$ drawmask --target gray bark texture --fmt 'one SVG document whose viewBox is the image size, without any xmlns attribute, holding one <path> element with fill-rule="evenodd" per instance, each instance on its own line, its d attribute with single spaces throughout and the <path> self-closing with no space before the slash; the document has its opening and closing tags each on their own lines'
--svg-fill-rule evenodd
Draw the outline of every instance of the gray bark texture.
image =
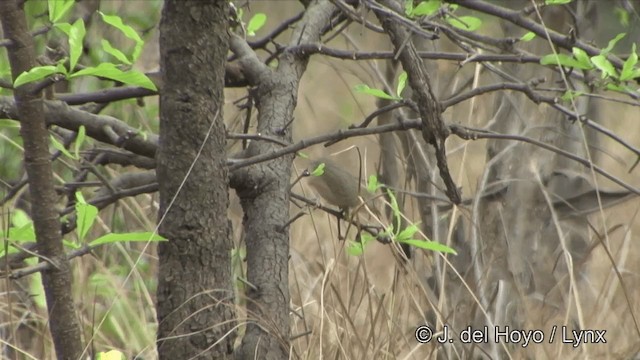
<svg viewBox="0 0 640 360">
<path fill-rule="evenodd" d="M 24 146 L 24 162 L 28 178 L 30 197 L 35 203 L 31 210 L 39 252 L 43 259 L 47 259 L 55 265 L 50 269 L 42 272 L 42 279 L 48 311 L 49 327 L 58 359 L 71 360 L 81 359 L 83 352 L 80 327 L 76 315 L 72 292 L 72 276 L 69 265 L 64 253 L 58 213 L 56 209 L 57 195 L 54 189 L 54 181 L 49 150 L 49 133 L 46 126 L 42 96 L 41 92 L 33 93 L 34 84 L 26 84 L 15 89 L 14 96 L 21 124 L 20 132 Z M 7 48 L 13 79 L 36 66 L 34 44 L 28 28 L 26 18 L 21 4 L 15 0 L 0 1 L 0 19 L 5 37 L 10 39 L 14 43 Z"/>
<path fill-rule="evenodd" d="M 158 333 L 158 350 L 160 359 L 176 359 L 201 358 L 218 359 L 231 357 L 235 338 L 235 300 L 231 269 L 231 256 L 232 242 L 227 214 L 228 203 L 228 172 L 225 165 L 225 128 L 222 112 L 225 62 L 228 50 L 228 1 L 187 1 L 167 0 L 164 5 L 160 27 L 160 46 L 162 75 L 165 86 L 160 94 L 160 135 L 157 156 L 157 176 L 160 194 L 160 234 L 169 240 L 159 245 L 159 279 L 157 295 Z"/>
<path fill-rule="evenodd" d="M 286 225 L 289 220 L 289 197 L 292 154 L 235 171 L 231 183 L 241 200 L 244 213 L 245 238 L 247 253 L 247 280 L 254 286 L 247 291 L 247 310 L 249 321 L 238 355 L 242 359 L 284 359 L 289 357 L 290 320 L 289 315 L 289 234 Z M 265 66 L 240 36 L 232 36 L 231 49 L 239 58 L 243 73 L 254 87 L 252 92 L 258 111 L 257 132 L 263 135 L 273 137 L 288 143 L 292 141 L 292 119 L 297 102 L 299 82 L 308 64 L 308 55 L 286 51 L 279 60 L 277 69 L 273 70 Z M 334 7 L 329 1 L 316 1 L 310 3 L 303 18 L 293 31 L 290 46 L 301 43 L 313 43 L 319 41 L 323 28 L 329 24 Z M 267 142 L 254 141 L 247 147 L 245 157 L 276 151 L 280 146 Z"/>
</svg>

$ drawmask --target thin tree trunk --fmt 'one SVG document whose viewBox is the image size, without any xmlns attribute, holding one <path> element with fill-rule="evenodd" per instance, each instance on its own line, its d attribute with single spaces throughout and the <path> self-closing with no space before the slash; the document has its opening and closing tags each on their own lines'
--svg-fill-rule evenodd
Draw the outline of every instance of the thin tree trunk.
<svg viewBox="0 0 640 360">
<path fill-rule="evenodd" d="M 33 83 L 14 89 L 14 96 L 21 124 L 20 132 L 24 143 L 24 162 L 29 181 L 30 196 L 33 202 L 31 214 L 33 219 L 38 249 L 43 259 L 49 259 L 54 265 L 51 269 L 41 272 L 49 316 L 48 321 L 58 359 L 76 360 L 81 358 L 83 351 L 80 328 L 76 315 L 72 293 L 72 275 L 64 251 L 60 226 L 59 215 L 55 207 L 58 198 L 53 187 L 54 182 L 49 149 L 49 134 L 46 126 L 41 93 L 32 93 Z M 29 32 L 23 9 L 16 0 L 2 0 L 0 4 L 0 17 L 5 37 L 12 40 L 13 44 L 7 48 L 13 78 L 36 66 L 33 40 Z"/>
</svg>

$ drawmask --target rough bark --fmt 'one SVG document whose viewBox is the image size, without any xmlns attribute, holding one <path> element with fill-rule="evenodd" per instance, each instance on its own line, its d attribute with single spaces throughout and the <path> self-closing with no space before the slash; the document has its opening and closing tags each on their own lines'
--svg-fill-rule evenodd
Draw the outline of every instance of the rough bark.
<svg viewBox="0 0 640 360">
<path fill-rule="evenodd" d="M 232 243 L 227 215 L 228 200 L 228 172 L 225 165 L 225 127 L 222 114 L 224 73 L 228 44 L 228 1 L 195 1 L 167 0 L 164 5 L 160 27 L 160 45 L 162 74 L 164 86 L 160 96 L 160 134 L 157 158 L 157 176 L 160 194 L 160 233 L 170 241 L 159 244 L 158 327 L 158 350 L 160 359 L 208 358 L 212 359 L 231 358 L 235 339 L 234 324 L 234 291 L 231 270 L 231 253 Z"/>
<path fill-rule="evenodd" d="M 239 195 L 244 212 L 245 237 L 247 253 L 247 279 L 255 287 L 248 290 L 247 311 L 249 318 L 245 335 L 238 353 L 239 357 L 249 359 L 285 359 L 289 357 L 289 339 L 290 333 L 288 269 L 289 249 L 289 238 L 288 229 L 283 227 L 289 221 L 289 185 L 293 156 L 289 155 L 234 172 L 233 185 Z M 259 111 L 257 132 L 290 143 L 292 138 L 291 122 L 296 105 L 299 81 L 308 64 L 308 55 L 285 52 L 279 60 L 279 67 L 274 71 L 264 65 L 242 38 L 232 37 L 231 48 L 240 59 L 244 74 L 255 87 L 252 93 Z M 334 7 L 329 1 L 317 1 L 310 4 L 303 18 L 292 35 L 291 45 L 302 43 L 314 43 L 319 41 L 323 28 L 329 24 Z M 247 156 L 266 153 L 277 149 L 277 145 L 267 142 L 253 141 L 246 150 Z"/>
<path fill-rule="evenodd" d="M 31 215 L 34 223 L 37 244 L 41 255 L 56 265 L 50 269 L 42 272 L 42 279 L 48 311 L 48 322 L 58 359 L 76 360 L 82 357 L 83 350 L 80 327 L 76 315 L 72 293 L 72 277 L 69 265 L 64 254 L 58 214 L 56 208 L 57 196 L 54 189 L 54 182 L 49 150 L 49 135 L 46 125 L 41 93 L 33 93 L 33 85 L 24 85 L 14 90 L 14 96 L 21 124 L 20 133 L 24 143 L 24 161 L 29 184 L 30 197 L 39 206 L 33 206 Z M 13 78 L 36 66 L 34 44 L 28 29 L 26 18 L 23 10 L 16 0 L 0 1 L 0 18 L 5 36 L 13 42 L 7 49 Z"/>
<path fill-rule="evenodd" d="M 446 187 L 446 194 L 453 203 L 459 204 L 461 200 L 461 195 L 450 174 L 446 157 L 445 141 L 449 134 L 449 129 L 445 126 L 442 116 L 442 111 L 440 103 L 433 93 L 430 77 L 426 70 L 413 42 L 409 37 L 412 36 L 393 18 L 384 11 L 373 10 L 381 23 L 384 30 L 388 34 L 395 49 L 398 54 L 398 59 L 408 76 L 408 83 L 413 91 L 413 95 L 416 101 L 423 126 L 422 131 L 423 137 L 434 149 L 440 175 Z M 396 11 L 399 5 L 391 0 L 382 0 L 378 2 Z"/>
</svg>

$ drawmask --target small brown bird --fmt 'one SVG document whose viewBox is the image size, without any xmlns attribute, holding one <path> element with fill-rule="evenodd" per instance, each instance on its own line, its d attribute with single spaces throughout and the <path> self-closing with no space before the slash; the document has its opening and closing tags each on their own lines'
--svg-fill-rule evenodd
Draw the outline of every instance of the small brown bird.
<svg viewBox="0 0 640 360">
<path fill-rule="evenodd" d="M 322 175 L 310 177 L 309 184 L 318 192 L 320 196 L 330 204 L 338 207 L 344 210 L 358 206 L 360 202 L 358 195 L 362 193 L 366 189 L 361 189 L 356 178 L 342 167 L 331 160 L 326 158 L 321 158 L 312 162 L 308 171 L 313 172 L 320 164 L 324 164 L 324 171 Z"/>
</svg>

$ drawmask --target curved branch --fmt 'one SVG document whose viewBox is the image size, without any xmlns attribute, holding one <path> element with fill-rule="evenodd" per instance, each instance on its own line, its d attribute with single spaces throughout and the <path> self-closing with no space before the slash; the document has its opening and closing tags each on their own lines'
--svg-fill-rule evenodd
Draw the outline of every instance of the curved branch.
<svg viewBox="0 0 640 360">
<path fill-rule="evenodd" d="M 570 51 L 573 47 L 577 47 L 585 51 L 588 55 L 593 56 L 599 55 L 601 50 L 582 41 L 574 38 L 570 36 L 566 36 L 547 28 L 540 24 L 521 15 L 520 12 L 479 0 L 450 0 L 449 2 L 454 3 L 469 9 L 478 11 L 487 14 L 492 15 L 510 22 L 534 33 L 540 37 L 546 39 L 548 34 L 549 38 L 554 44 Z M 608 56 L 608 59 L 618 68 L 622 68 L 623 63 L 618 57 Z"/>
</svg>

